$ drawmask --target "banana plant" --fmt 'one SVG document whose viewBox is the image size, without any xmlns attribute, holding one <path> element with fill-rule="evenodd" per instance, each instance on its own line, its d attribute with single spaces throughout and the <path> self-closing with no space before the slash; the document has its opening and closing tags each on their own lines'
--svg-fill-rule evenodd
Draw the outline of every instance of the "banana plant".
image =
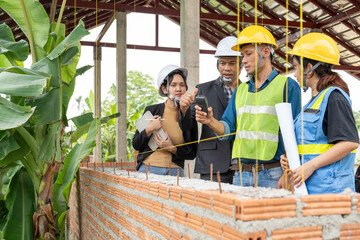
<svg viewBox="0 0 360 240">
<path fill-rule="evenodd" d="M 77 26 L 69 35 L 65 37 L 65 26 L 59 20 L 55 23 L 49 23 L 49 18 L 41 3 L 37 0 L 0 0 L 0 6 L 17 24 L 25 34 L 29 43 L 23 40 L 16 42 L 10 28 L 5 24 L 0 24 L 0 148 L 0 239 L 54 239 L 63 238 L 65 217 L 68 209 L 67 205 L 72 183 L 80 162 L 95 145 L 95 139 L 98 127 L 101 123 L 99 119 L 93 119 L 83 122 L 83 126 L 79 123 L 77 136 L 86 135 L 85 141 L 78 143 L 63 160 L 61 170 L 54 180 L 55 162 L 61 162 L 61 145 L 60 141 L 64 128 L 69 124 L 66 115 L 69 102 L 74 90 L 76 76 L 91 68 L 87 66 L 77 69 L 80 53 L 80 40 L 89 33 L 81 20 Z M 31 51 L 32 64 L 29 69 L 23 67 L 23 63 L 29 56 Z M 63 12 L 66 0 L 64 1 L 59 16 Z"/>
</svg>

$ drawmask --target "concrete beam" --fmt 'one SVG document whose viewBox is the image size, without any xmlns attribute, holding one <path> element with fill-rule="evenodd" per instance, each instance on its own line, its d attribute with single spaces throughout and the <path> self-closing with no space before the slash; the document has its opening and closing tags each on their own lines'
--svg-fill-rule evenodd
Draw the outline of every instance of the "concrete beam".
<svg viewBox="0 0 360 240">
<path fill-rule="evenodd" d="M 94 53 L 94 104 L 94 118 L 101 118 L 101 68 L 102 52 L 101 47 L 97 46 L 93 47 Z M 101 126 L 99 126 L 98 131 L 96 138 L 96 145 L 94 149 L 94 152 L 95 162 L 101 162 Z"/>
<path fill-rule="evenodd" d="M 187 84 L 191 93 L 195 87 L 199 82 L 199 50 L 200 28 L 200 0 L 181 0 L 180 10 L 181 44 L 180 52 L 181 60 L 181 66 L 188 69 L 188 73 Z M 191 177 L 194 178 L 194 167 L 195 161 L 188 161 L 188 159 L 185 163 L 185 176 L 187 176 L 189 171 Z M 190 168 L 190 171 L 187 169 Z"/>
<path fill-rule="evenodd" d="M 187 68 L 189 73 L 187 83 L 189 87 L 189 91 L 192 91 L 199 82 L 199 50 L 200 28 L 200 0 L 181 0 L 180 12 L 181 32 L 181 46 L 180 51 L 181 61 L 181 66 Z"/>
<path fill-rule="evenodd" d="M 127 85 L 126 54 L 127 45 L 126 42 L 126 12 L 116 12 L 116 64 L 117 68 L 116 87 L 117 87 L 116 94 L 116 109 L 121 115 L 116 120 L 116 161 L 118 162 L 127 161 L 127 143 L 126 139 L 127 127 L 126 94 Z"/>
</svg>

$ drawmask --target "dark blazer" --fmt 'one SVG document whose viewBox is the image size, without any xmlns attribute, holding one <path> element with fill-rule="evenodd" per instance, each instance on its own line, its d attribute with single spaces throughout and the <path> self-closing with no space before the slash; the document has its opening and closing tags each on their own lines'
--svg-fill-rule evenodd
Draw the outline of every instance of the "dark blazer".
<svg viewBox="0 0 360 240">
<path fill-rule="evenodd" d="M 139 155 L 137 157 L 137 163 L 136 170 L 138 170 L 143 162 L 147 157 L 154 152 L 148 152 L 146 151 L 151 151 L 150 147 L 148 146 L 148 142 L 151 138 L 146 136 L 145 130 L 140 133 L 137 129 L 135 135 L 132 141 L 133 146 L 135 150 L 139 151 Z M 173 162 L 182 168 L 184 168 L 184 161 L 185 159 L 189 160 L 193 160 L 195 158 L 197 149 L 197 144 L 190 144 L 186 145 L 177 147 L 176 155 L 172 154 L 172 162 Z M 145 108 L 144 112 L 149 111 L 154 115 L 163 116 L 165 106 L 164 102 L 160 104 L 152 105 Z M 198 137 L 197 132 L 197 128 L 191 129 L 183 132 L 183 136 L 185 143 L 190 142 L 196 141 Z M 148 153 L 141 154 L 142 152 L 146 152 Z M 179 116 L 180 119 L 180 113 Z"/>
<path fill-rule="evenodd" d="M 228 171 L 231 164 L 232 145 L 232 141 L 214 139 L 210 140 L 204 141 L 198 144 L 198 148 L 194 172 L 202 174 L 210 174 L 210 164 L 213 163 L 213 173 L 219 172 L 224 173 Z M 198 91 L 197 95 L 205 95 L 208 101 L 208 106 L 213 108 L 213 114 L 215 119 L 220 120 L 228 104 L 225 95 L 220 78 L 219 79 L 197 85 Z M 183 129 L 194 128 L 198 125 L 195 119 L 195 102 L 181 120 L 181 126 Z M 211 138 L 216 136 L 213 130 L 210 129 L 207 125 L 203 125 L 202 128 L 201 140 Z"/>
</svg>

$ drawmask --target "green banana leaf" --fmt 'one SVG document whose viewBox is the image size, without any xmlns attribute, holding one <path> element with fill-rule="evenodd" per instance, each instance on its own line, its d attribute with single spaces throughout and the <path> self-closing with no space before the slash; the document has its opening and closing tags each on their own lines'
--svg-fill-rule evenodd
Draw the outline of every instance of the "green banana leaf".
<svg viewBox="0 0 360 240">
<path fill-rule="evenodd" d="M 47 74 L 43 72 L 30 69 L 25 68 L 20 66 L 12 66 L 10 67 L 5 68 L 1 67 L 0 70 L 0 72 L 9 72 L 13 73 L 22 74 L 30 75 L 42 77 L 50 77 L 50 74 Z"/>
<path fill-rule="evenodd" d="M 81 67 L 76 70 L 76 75 L 74 76 L 79 76 L 83 74 L 94 66 L 90 65 L 86 65 L 82 67 Z"/>
<path fill-rule="evenodd" d="M 37 0 L 21 0 L 17 1 L 11 0 L 0 0 L 0 6 L 18 25 L 25 34 L 29 40 L 33 59 L 33 64 L 47 55 L 43 48 L 46 43 L 48 39 L 49 31 L 49 19 L 46 12 L 43 7 L 41 3 Z"/>
<path fill-rule="evenodd" d="M 32 217 L 34 210 L 34 192 L 32 182 L 28 174 L 24 168 L 21 168 L 15 175 L 12 179 L 9 188 L 9 192 L 6 197 L 6 206 L 9 211 L 7 221 L 5 225 L 3 230 L 5 239 L 9 239 L 24 240 L 33 239 L 33 222 Z"/>
<path fill-rule="evenodd" d="M 8 211 L 6 207 L 5 200 L 1 200 L 0 201 L 0 232 L 3 229 L 6 223 L 6 218 L 8 214 Z M 0 233 L 0 239 L 4 239 L 3 238 L 1 234 L 3 233 Z M 1 179 L 0 181 L 1 183 Z M 1 192 L 0 194 L 1 195 Z M 0 198 L 1 199 L 1 197 Z"/>
<path fill-rule="evenodd" d="M 13 66 L 15 60 L 21 61 L 25 61 L 29 55 L 29 51 L 28 44 L 25 40 L 21 40 L 17 42 L 15 42 L 11 29 L 4 23 L 0 25 L 0 33 L 1 31 L 0 40 L 0 54 L 5 54 L 9 61 L 13 63 Z"/>
<path fill-rule="evenodd" d="M 60 120 L 61 116 L 60 105 L 60 89 L 58 88 L 54 88 L 48 92 L 39 96 L 27 103 L 28 104 L 33 107 L 36 107 L 34 114 L 32 116 L 31 120 L 32 120 L 34 124 L 38 125 L 51 123 Z"/>
<path fill-rule="evenodd" d="M 50 26 L 50 32 L 48 40 L 44 48 L 48 54 L 62 41 L 65 39 L 65 24 L 61 23 L 60 22 L 58 33 L 56 36 L 55 32 L 57 22 L 56 24 L 56 22 L 52 22 Z"/>
<path fill-rule="evenodd" d="M 67 50 L 73 47 L 77 47 L 79 43 L 80 40 L 85 36 L 89 34 L 90 34 L 90 32 L 86 30 L 83 21 L 80 20 L 79 23 L 73 31 L 47 56 L 50 60 L 52 60 L 58 57 L 62 54 Z"/>
<path fill-rule="evenodd" d="M 56 150 L 58 143 L 59 145 L 60 136 L 59 136 L 61 131 L 62 123 L 59 121 L 49 126 L 47 135 L 46 135 L 44 140 L 40 148 L 40 151 L 37 158 L 37 162 L 39 166 L 45 165 L 43 164 L 52 160 Z"/>
<path fill-rule="evenodd" d="M 92 111 L 93 113 L 94 109 L 94 94 L 92 90 L 90 90 L 89 95 L 89 97 L 85 99 L 85 102 L 90 111 Z"/>
<path fill-rule="evenodd" d="M 60 55 L 62 66 L 65 66 L 73 63 L 74 62 L 73 59 L 76 55 L 78 55 L 77 59 L 79 59 L 80 54 L 80 50 L 81 46 L 79 42 L 78 46 L 75 46 L 70 48 L 65 51 Z M 74 71 L 73 76 L 76 72 L 76 67 L 73 67 Z M 75 66 L 76 66 L 78 61 L 77 61 Z"/>
<path fill-rule="evenodd" d="M 61 71 L 62 81 L 69 84 L 74 78 L 76 75 L 77 70 L 76 68 L 79 61 L 80 55 L 80 43 L 78 47 L 76 47 L 70 48 L 68 51 L 64 52 L 61 56 L 61 60 L 62 66 Z M 74 56 L 72 52 L 74 49 L 76 52 L 76 54 Z M 68 62 L 68 64 L 64 64 L 64 60 Z M 71 56 L 70 60 L 66 58 L 69 57 Z"/>
<path fill-rule="evenodd" d="M 43 77 L 31 75 L 13 73 L 11 72 L 4 71 L 0 73 L 0 93 L 7 94 L 15 96 L 21 96 L 26 97 L 37 96 L 41 94 L 43 87 L 48 79 L 48 77 Z"/>
<path fill-rule="evenodd" d="M 19 133 L 15 131 L 12 136 L 14 137 L 17 143 L 17 144 L 21 147 L 16 150 L 12 151 L 6 155 L 3 159 L 0 160 L 0 168 L 12 166 L 10 165 L 16 162 L 23 159 L 25 155 L 29 152 L 29 148 L 28 146 L 22 137 Z"/>
<path fill-rule="evenodd" d="M 16 150 L 11 152 L 4 157 L 4 158 L 0 160 L 0 168 L 8 165 L 17 161 L 21 159 L 28 153 L 29 149 L 29 147 L 25 146 L 21 146 L 20 148 Z"/>
<path fill-rule="evenodd" d="M 15 128 L 25 123 L 32 115 L 35 109 L 27 106 L 20 106 L 13 103 L 1 97 L 0 98 L 0 130 L 3 130 Z"/>
<path fill-rule="evenodd" d="M 8 131 L 6 130 L 0 130 L 0 141 L 5 137 L 8 135 Z"/>
<path fill-rule="evenodd" d="M 16 150 L 20 148 L 20 147 L 17 143 L 13 136 L 9 135 L 8 135 L 0 141 L 0 161 L 7 155 L 11 152 Z"/>
<path fill-rule="evenodd" d="M 78 128 L 77 129 L 72 135 L 71 140 L 71 142 L 77 142 L 77 140 L 85 134 L 89 129 L 91 122 L 89 122 L 83 125 Z M 105 117 L 100 120 L 100 124 L 105 124 L 109 121 L 114 118 L 116 118 L 120 116 L 120 113 L 115 113 L 117 114 L 110 115 Z M 62 144 L 70 144 L 68 141 L 70 141 L 70 139 L 67 139 L 69 140 L 65 142 Z"/>
<path fill-rule="evenodd" d="M 51 60 L 46 57 L 45 57 L 31 66 L 31 70 L 35 71 L 39 73 L 40 72 L 45 74 L 49 76 L 51 76 L 50 83 L 49 87 L 60 87 L 60 75 L 59 64 L 59 60 L 60 59 L 56 58 L 53 60 Z"/>
<path fill-rule="evenodd" d="M 76 144 L 75 146 L 66 157 L 64 160 L 64 165 L 62 171 L 59 172 L 56 180 L 53 187 L 54 205 L 54 209 L 58 214 L 58 225 L 60 229 L 64 229 L 64 216 L 68 209 L 67 205 L 69 197 L 71 186 L 74 180 L 75 174 L 79 167 L 80 161 L 96 146 L 95 140 L 98 130 L 100 123 L 100 119 L 94 119 L 94 121 L 92 122 L 85 140 L 83 144 Z"/>
<path fill-rule="evenodd" d="M 0 67 L 2 68 L 11 67 L 12 65 L 4 54 L 2 55 L 0 55 Z"/>
<path fill-rule="evenodd" d="M 94 113 L 91 112 L 87 113 L 74 117 L 70 119 L 68 120 L 70 120 L 75 124 L 76 128 L 78 128 L 93 121 L 93 114 Z"/>
<path fill-rule="evenodd" d="M 65 126 L 68 126 L 67 112 L 70 100 L 73 94 L 75 87 L 76 80 L 75 78 L 68 84 L 64 84 L 63 82 L 62 91 L 62 121 L 64 122 Z"/>
</svg>

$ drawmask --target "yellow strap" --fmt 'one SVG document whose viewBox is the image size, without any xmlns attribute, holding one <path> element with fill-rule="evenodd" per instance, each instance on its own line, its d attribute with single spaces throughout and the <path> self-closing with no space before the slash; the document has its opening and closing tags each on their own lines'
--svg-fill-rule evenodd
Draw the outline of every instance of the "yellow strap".
<svg viewBox="0 0 360 240">
<path fill-rule="evenodd" d="M 328 88 L 324 91 L 323 92 L 321 95 L 312 106 L 311 109 L 319 109 L 321 103 L 323 99 L 325 94 L 331 87 Z"/>
<path fill-rule="evenodd" d="M 298 145 L 298 148 L 299 154 L 321 154 L 325 152 L 330 149 L 330 148 L 334 146 L 334 144 L 308 144 L 304 145 Z M 350 153 L 356 153 L 356 150 L 355 150 Z"/>
</svg>

